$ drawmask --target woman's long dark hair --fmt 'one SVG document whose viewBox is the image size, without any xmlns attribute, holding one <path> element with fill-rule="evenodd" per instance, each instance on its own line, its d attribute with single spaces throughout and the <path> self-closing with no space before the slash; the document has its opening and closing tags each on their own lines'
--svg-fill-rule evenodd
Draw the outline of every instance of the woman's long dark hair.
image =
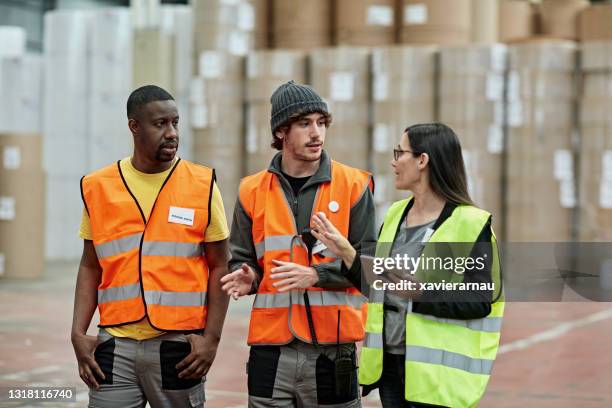
<svg viewBox="0 0 612 408">
<path fill-rule="evenodd" d="M 412 125 L 405 129 L 411 148 L 416 154 L 427 153 L 429 157 L 429 178 L 432 190 L 447 201 L 457 205 L 465 204 L 474 205 L 468 191 L 466 173 L 459 139 L 451 128 L 441 123 L 429 123 Z"/>
</svg>

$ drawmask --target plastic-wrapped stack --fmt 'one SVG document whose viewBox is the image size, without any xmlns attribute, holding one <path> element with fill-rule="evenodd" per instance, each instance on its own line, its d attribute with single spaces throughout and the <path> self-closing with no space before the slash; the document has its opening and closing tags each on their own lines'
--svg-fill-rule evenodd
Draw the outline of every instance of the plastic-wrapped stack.
<svg viewBox="0 0 612 408">
<path fill-rule="evenodd" d="M 192 79 L 190 100 L 191 104 L 190 117 L 193 135 L 193 161 L 215 169 L 217 176 L 217 181 L 223 197 L 227 215 L 231 214 L 234 206 L 243 167 L 243 58 L 220 51 L 206 51 L 200 54 L 198 76 Z"/>
<path fill-rule="evenodd" d="M 370 55 L 368 49 L 359 47 L 339 47 L 335 48 L 318 49 L 311 52 L 309 61 L 310 67 L 311 83 L 314 88 L 326 101 L 333 118 L 332 126 L 326 132 L 325 149 L 335 160 L 351 166 L 363 169 L 369 168 L 369 87 L 369 65 Z"/>
<path fill-rule="evenodd" d="M 397 145 L 405 129 L 412 124 L 433 122 L 435 117 L 435 64 L 437 48 L 432 46 L 411 47 L 407 46 L 392 46 L 378 48 L 373 51 L 371 62 L 372 74 L 373 121 L 372 144 L 372 170 L 375 176 L 376 187 L 374 195 L 379 215 L 384 214 L 389 205 L 394 201 L 406 197 L 407 192 L 395 190 L 395 175 L 390 165 L 393 150 Z"/>
<path fill-rule="evenodd" d="M 477 45 L 455 47 L 449 47 L 441 49 L 439 98 L 440 108 L 439 120 L 450 126 L 458 136 L 462 146 L 469 192 L 476 205 L 489 211 L 493 216 L 495 230 L 501 237 L 503 220 L 502 207 L 502 153 L 504 145 L 504 105 L 505 77 L 507 70 L 507 47 L 501 44 Z"/>
<path fill-rule="evenodd" d="M 128 155 L 132 152 L 132 136 L 127 126 L 126 109 L 126 102 L 132 87 L 131 75 L 132 61 L 132 37 L 131 14 L 129 8 L 111 8 L 96 12 L 91 22 L 90 71 L 87 80 L 90 85 L 88 96 L 89 100 L 89 115 L 87 135 L 89 136 L 88 151 L 89 160 L 88 169 L 92 170 L 100 168 Z"/>
<path fill-rule="evenodd" d="M 612 42 L 587 42 L 582 45 L 582 88 L 580 104 L 580 128 L 581 136 L 579 162 L 580 166 L 579 197 L 580 195 L 579 236 L 581 241 L 612 241 L 612 83 Z"/>
<path fill-rule="evenodd" d="M 246 99 L 247 105 L 246 124 L 246 158 L 245 175 L 253 174 L 268 167 L 271 159 L 278 151 L 271 146 L 272 136 L 270 124 L 271 114 L 271 108 L 270 99 L 273 92 L 282 84 L 292 80 L 298 83 L 305 83 L 306 56 L 303 52 L 294 50 L 263 50 L 250 53 L 247 58 L 246 79 Z"/>
<path fill-rule="evenodd" d="M 271 14 L 272 20 L 272 45 L 276 48 L 290 48 L 309 49 L 328 46 L 332 45 L 332 0 L 311 0 L 307 1 L 295 0 L 272 0 Z"/>
<path fill-rule="evenodd" d="M 374 46 L 392 44 L 395 42 L 395 16 L 394 12 L 395 6 L 395 0 L 337 0 L 336 4 L 334 29 L 335 31 L 335 42 L 339 45 L 368 46 Z"/>
<path fill-rule="evenodd" d="M 574 43 L 563 41 L 542 41 L 510 46 L 509 51 L 510 70 L 508 77 L 508 105 L 507 120 L 510 127 L 507 146 L 507 198 L 506 239 L 510 241 L 546 241 L 550 242 L 571 240 L 572 236 L 572 220 L 576 199 L 573 142 L 575 131 L 575 114 L 576 104 L 575 81 L 576 47 Z"/>
<path fill-rule="evenodd" d="M 47 173 L 46 240 L 45 250 L 48 259 L 77 259 L 82 251 L 82 244 L 77 236 L 83 207 L 79 186 L 79 179 L 90 170 L 89 163 L 89 119 L 91 115 L 88 102 L 92 84 L 90 78 L 91 29 L 93 20 L 93 12 L 76 10 L 49 11 L 45 16 L 44 55 L 43 159 L 44 167 Z M 109 118 L 117 122 L 120 118 Z"/>
<path fill-rule="evenodd" d="M 195 40 L 194 44 L 197 55 L 206 50 L 224 50 L 232 54 L 244 56 L 257 45 L 264 47 L 267 42 L 267 24 L 266 1 L 260 0 L 195 0 L 193 3 Z"/>
</svg>

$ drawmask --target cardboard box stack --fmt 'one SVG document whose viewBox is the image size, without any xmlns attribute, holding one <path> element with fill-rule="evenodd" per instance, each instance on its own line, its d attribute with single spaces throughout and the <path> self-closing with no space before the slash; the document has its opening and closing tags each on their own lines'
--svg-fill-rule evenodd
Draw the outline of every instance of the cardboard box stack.
<svg viewBox="0 0 612 408">
<path fill-rule="evenodd" d="M 191 109 L 190 116 L 193 135 L 193 161 L 216 170 L 218 185 L 223 196 L 226 213 L 231 215 L 237 194 L 239 182 L 242 175 L 243 161 L 243 72 L 244 58 L 220 51 L 205 51 L 200 54 L 198 76 L 193 78 L 191 88 Z"/>
<path fill-rule="evenodd" d="M 542 34 L 549 37 L 572 40 L 577 40 L 579 33 L 579 14 L 590 5 L 588 0 L 543 0 L 541 7 L 541 22 Z"/>
<path fill-rule="evenodd" d="M 440 84 L 439 89 L 440 121 L 450 126 L 459 137 L 462 147 L 467 176 L 469 193 L 476 205 L 492 213 L 496 232 L 501 235 L 503 226 L 502 203 L 502 153 L 504 145 L 504 103 L 505 77 L 507 70 L 507 47 L 501 44 L 442 48 L 440 62 Z"/>
<path fill-rule="evenodd" d="M 246 153 L 244 174 L 249 175 L 267 168 L 272 158 L 278 151 L 271 147 L 272 137 L 270 124 L 271 114 L 271 108 L 270 99 L 273 92 L 282 84 L 292 80 L 298 83 L 305 83 L 306 56 L 304 52 L 296 50 L 263 50 L 250 53 L 247 58 L 246 66 L 246 107 L 247 111 L 246 118 L 246 138 L 245 143 Z"/>
<path fill-rule="evenodd" d="M 310 82 L 314 88 L 326 101 L 333 118 L 332 126 L 326 132 L 325 149 L 333 159 L 348 165 L 363 169 L 369 169 L 369 108 L 370 94 L 368 85 L 370 80 L 369 75 L 370 55 L 368 49 L 359 47 L 336 47 L 338 48 L 316 49 L 310 55 L 309 64 Z"/>
<path fill-rule="evenodd" d="M 573 42 L 557 41 L 539 41 L 509 47 L 510 70 L 508 78 L 508 124 L 510 128 L 507 147 L 507 200 L 506 237 L 508 241 L 543 241 L 553 242 L 570 240 L 572 236 L 572 225 L 573 209 L 576 205 L 576 197 L 573 140 L 575 133 L 575 82 L 576 46 Z"/>
<path fill-rule="evenodd" d="M 524 40 L 533 36 L 536 31 L 536 17 L 534 7 L 528 0 L 500 0 L 499 9 L 499 42 L 511 42 Z"/>
<path fill-rule="evenodd" d="M 612 117 L 610 113 L 612 109 L 612 41 L 587 42 L 582 45 L 582 88 L 580 104 L 580 129 L 581 135 L 580 148 L 579 195 L 580 199 L 579 226 L 579 240 L 584 241 L 612 241 Z"/>
<path fill-rule="evenodd" d="M 372 54 L 371 64 L 372 78 L 373 117 L 372 138 L 372 170 L 374 174 L 376 187 L 374 193 L 378 216 L 382 216 L 391 203 L 406 196 L 408 192 L 395 190 L 395 175 L 391 167 L 392 151 L 397 145 L 405 129 L 412 124 L 433 122 L 435 118 L 435 71 L 437 47 L 431 46 L 390 46 L 375 49 Z"/>
<path fill-rule="evenodd" d="M 579 17 L 579 37 L 581 41 L 595 41 L 612 40 L 612 24 L 609 23 L 612 21 L 612 4 L 603 4 L 594 4 L 583 10 Z"/>
<path fill-rule="evenodd" d="M 17 278 L 34 278 L 42 275 L 44 271 L 45 203 L 45 175 L 42 168 L 41 106 L 42 92 L 42 57 L 25 53 L 26 35 L 21 27 L 0 27 L 0 74 L 0 92 L 2 96 L 0 103 L 0 277 Z"/>
<path fill-rule="evenodd" d="M 0 268 L 0 278 L 36 278 L 42 276 L 44 272 L 45 202 L 45 174 L 42 168 L 42 139 L 40 133 L 27 134 L 23 133 L 0 133 Z"/>
<path fill-rule="evenodd" d="M 337 0 L 336 4 L 334 28 L 335 32 L 335 43 L 339 45 L 370 46 L 377 46 L 395 43 L 395 0 Z"/>
<path fill-rule="evenodd" d="M 196 55 L 207 50 L 225 50 L 231 54 L 244 56 L 255 47 L 256 39 L 261 44 L 266 34 L 265 27 L 267 16 L 261 9 L 266 7 L 266 2 L 259 0 L 193 0 L 194 24 L 194 43 Z M 260 27 L 255 28 L 258 22 Z"/>
<path fill-rule="evenodd" d="M 400 18 L 401 22 L 399 36 L 401 43 L 412 44 L 423 44 L 456 45 L 467 44 L 471 41 L 472 25 L 472 5 L 471 0 L 400 0 Z"/>
<path fill-rule="evenodd" d="M 310 0 L 306 2 L 299 0 L 271 0 L 272 36 L 272 47 L 277 48 L 287 48 L 308 49 L 332 45 L 332 0 Z"/>
</svg>

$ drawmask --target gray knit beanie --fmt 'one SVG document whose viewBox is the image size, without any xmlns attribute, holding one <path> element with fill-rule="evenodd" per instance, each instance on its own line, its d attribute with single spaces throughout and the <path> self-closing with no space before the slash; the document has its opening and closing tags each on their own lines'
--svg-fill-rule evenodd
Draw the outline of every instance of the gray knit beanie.
<svg viewBox="0 0 612 408">
<path fill-rule="evenodd" d="M 328 113 L 328 109 L 327 105 L 319 95 L 310 87 L 306 85 L 298 84 L 292 80 L 279 86 L 274 92 L 271 97 L 271 128 L 273 136 L 279 127 L 288 121 L 291 116 L 296 113 L 313 113 L 315 112 Z"/>
</svg>

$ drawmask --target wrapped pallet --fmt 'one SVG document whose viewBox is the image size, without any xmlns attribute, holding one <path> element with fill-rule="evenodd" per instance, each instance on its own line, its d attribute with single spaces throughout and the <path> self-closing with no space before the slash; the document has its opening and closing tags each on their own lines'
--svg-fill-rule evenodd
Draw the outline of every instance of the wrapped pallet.
<svg viewBox="0 0 612 408">
<path fill-rule="evenodd" d="M 507 147 L 507 202 L 506 237 L 508 241 L 535 242 L 567 241 L 572 239 L 573 210 L 577 203 L 573 143 L 575 132 L 575 79 L 576 47 L 574 43 L 562 41 L 541 41 L 510 46 L 509 50 L 510 68 L 508 79 L 508 124 L 510 128 Z"/>
<path fill-rule="evenodd" d="M 440 107 L 440 121 L 450 126 L 459 137 L 462 147 L 467 176 L 469 194 L 476 205 L 492 213 L 495 231 L 501 236 L 503 227 L 502 200 L 502 154 L 504 143 L 504 105 L 505 79 L 507 68 L 507 47 L 501 44 L 441 48 L 440 64 L 440 85 L 439 89 Z"/>
<path fill-rule="evenodd" d="M 341 45 L 364 46 L 376 46 L 393 44 L 395 41 L 395 17 L 394 12 L 395 0 L 336 0 L 335 19 L 334 28 L 335 32 L 334 36 L 336 44 Z"/>
<path fill-rule="evenodd" d="M 610 114 L 612 108 L 612 41 L 604 42 L 587 42 L 582 45 L 582 89 L 580 103 L 580 130 L 581 136 L 579 162 L 580 166 L 579 177 L 579 239 L 586 242 L 599 241 L 612 242 L 612 118 Z"/>
<path fill-rule="evenodd" d="M 313 50 L 310 55 L 309 70 L 311 77 L 310 83 L 317 92 L 327 103 L 333 118 L 332 125 L 328 130 L 325 142 L 325 150 L 330 154 L 332 158 L 348 165 L 363 169 L 369 168 L 369 87 L 369 49 L 358 47 L 339 47 Z"/>
<path fill-rule="evenodd" d="M 393 150 L 398 144 L 404 129 L 413 124 L 433 122 L 435 117 L 435 63 L 437 48 L 432 46 L 391 46 L 375 49 L 372 54 L 371 66 L 372 78 L 373 120 L 371 149 L 372 153 L 372 170 L 375 176 L 376 186 L 374 194 L 378 215 L 382 216 L 393 201 L 407 197 L 407 192 L 395 190 L 395 175 L 390 164 Z"/>
<path fill-rule="evenodd" d="M 278 151 L 271 147 L 272 135 L 270 126 L 271 112 L 271 106 L 270 99 L 273 92 L 282 84 L 292 80 L 299 83 L 305 83 L 306 56 L 304 52 L 288 50 L 273 50 L 265 51 L 261 50 L 250 53 L 247 58 L 246 91 L 247 112 L 246 117 L 246 139 L 245 143 L 246 153 L 246 162 L 245 175 L 249 175 L 267 168 L 272 158 Z"/>
<path fill-rule="evenodd" d="M 0 278 L 13 278 L 20 279 L 41 277 L 44 272 L 45 206 L 45 175 L 41 165 L 42 161 L 42 138 L 40 134 L 14 133 L 0 133 Z"/>
<path fill-rule="evenodd" d="M 193 161 L 215 169 L 219 188 L 223 197 L 227 215 L 232 213 L 238 191 L 239 182 L 243 172 L 243 143 L 242 139 L 243 129 L 243 58 L 220 51 L 206 51 L 200 54 L 198 75 L 192 81 L 190 102 L 191 106 L 190 117 L 193 136 Z"/>
</svg>

